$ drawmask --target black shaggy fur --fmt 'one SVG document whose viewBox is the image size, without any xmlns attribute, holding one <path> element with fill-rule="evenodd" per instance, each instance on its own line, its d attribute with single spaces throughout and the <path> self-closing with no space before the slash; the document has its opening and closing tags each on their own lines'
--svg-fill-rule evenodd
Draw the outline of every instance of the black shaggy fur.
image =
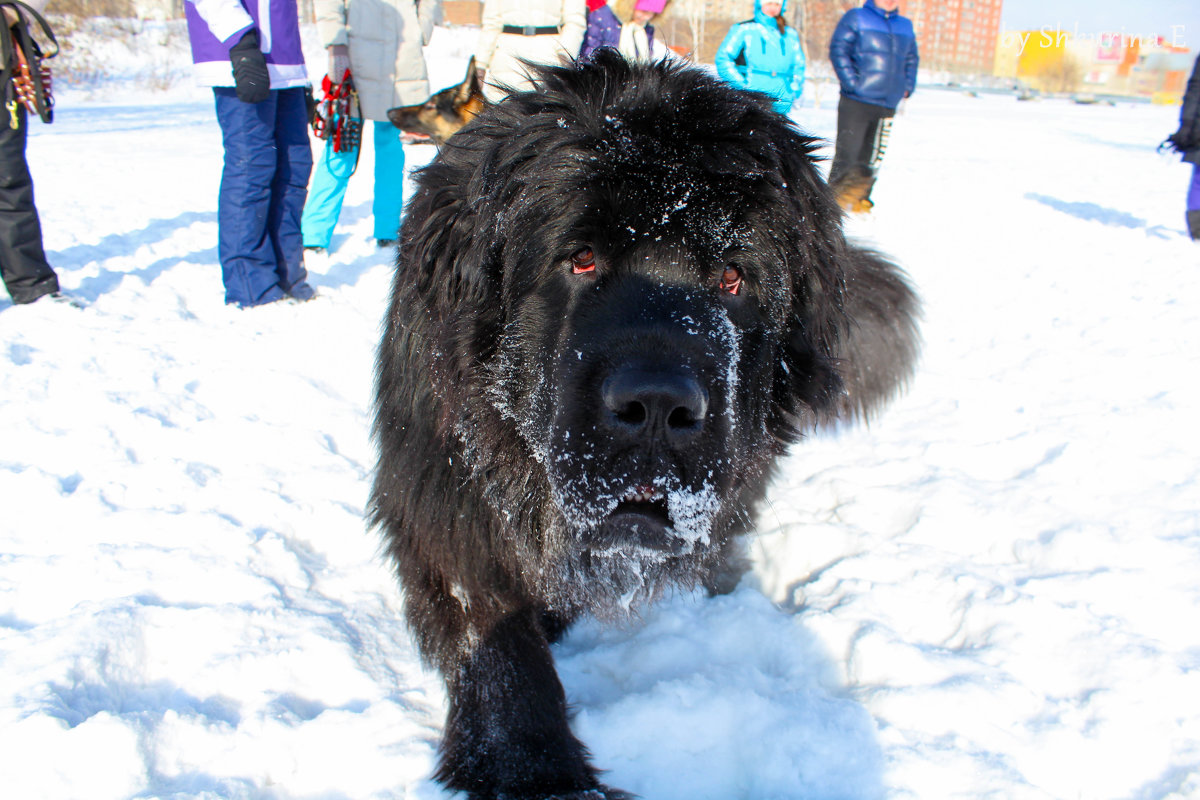
<svg viewBox="0 0 1200 800">
<path fill-rule="evenodd" d="M 747 530 L 774 460 L 811 426 L 866 415 L 890 398 L 911 372 L 917 349 L 915 297 L 895 265 L 844 240 L 839 209 L 813 163 L 815 143 L 770 109 L 767 97 L 731 88 L 700 70 L 668 63 L 634 66 L 606 51 L 588 66 L 540 68 L 536 91 L 512 95 L 469 123 L 418 176 L 418 189 L 407 210 L 378 369 L 375 432 L 380 454 L 371 505 L 405 592 L 408 618 L 423 656 L 445 676 L 450 702 L 437 778 L 475 798 L 623 798 L 599 783 L 582 744 L 572 735 L 549 644 L 581 613 L 616 614 L 672 585 L 731 589 L 741 565 L 733 539 Z"/>
</svg>

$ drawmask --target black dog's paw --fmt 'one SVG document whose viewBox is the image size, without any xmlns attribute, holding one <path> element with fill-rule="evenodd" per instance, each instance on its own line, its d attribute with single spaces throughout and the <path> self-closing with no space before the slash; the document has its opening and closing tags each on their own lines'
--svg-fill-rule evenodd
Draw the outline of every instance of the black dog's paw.
<svg viewBox="0 0 1200 800">
<path fill-rule="evenodd" d="M 551 795 L 528 796 L 524 795 L 518 796 L 503 793 L 497 796 L 495 800 L 637 800 L 636 796 L 618 789 L 602 786 L 595 788 Z"/>
<path fill-rule="evenodd" d="M 567 795 L 557 795 L 546 800 L 637 800 L 636 796 L 618 789 L 602 786 L 595 789 L 572 793 Z"/>
</svg>

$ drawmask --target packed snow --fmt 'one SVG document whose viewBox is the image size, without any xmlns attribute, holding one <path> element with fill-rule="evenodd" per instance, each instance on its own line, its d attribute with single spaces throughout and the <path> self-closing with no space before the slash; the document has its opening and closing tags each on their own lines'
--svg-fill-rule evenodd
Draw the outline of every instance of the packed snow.
<svg viewBox="0 0 1200 800">
<path fill-rule="evenodd" d="M 729 597 L 675 596 L 618 628 L 586 620 L 554 651 L 580 734 L 609 782 L 651 800 L 820 800 L 828 798 L 1198 798 L 1200 791 L 1200 247 L 1183 233 L 1186 168 L 1154 150 L 1175 125 L 1177 109 L 1143 104 L 1083 105 L 921 88 L 896 120 L 870 217 L 850 221 L 850 231 L 902 261 L 925 299 L 923 361 L 906 394 L 869 425 L 818 434 L 794 450 L 760 515 L 754 573 Z M 0 796 L 16 798 L 448 798 L 430 779 L 445 702 L 437 677 L 421 668 L 401 618 L 399 593 L 363 515 L 374 451 L 368 437 L 372 365 L 392 267 L 371 236 L 369 168 L 353 180 L 331 252 L 308 260 L 316 301 L 243 310 L 224 306 L 216 250 L 220 139 L 209 92 L 179 82 L 167 91 L 62 88 L 55 124 L 34 124 L 28 150 L 49 254 L 65 290 L 86 305 L 0 303 Z M 470 51 L 469 39 L 442 31 L 429 52 L 435 87 L 457 82 Z M 793 111 L 801 127 L 832 137 L 836 97 Z M 428 162 L 432 149 L 412 146 L 410 165 Z"/>
</svg>

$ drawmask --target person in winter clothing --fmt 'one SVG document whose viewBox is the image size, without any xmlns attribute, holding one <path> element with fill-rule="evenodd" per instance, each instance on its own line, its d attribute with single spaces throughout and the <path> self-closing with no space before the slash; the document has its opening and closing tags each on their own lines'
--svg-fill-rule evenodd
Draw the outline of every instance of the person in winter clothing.
<svg viewBox="0 0 1200 800">
<path fill-rule="evenodd" d="M 26 158 L 28 115 L 24 104 L 16 102 L 13 112 L 6 112 L 0 122 L 0 276 L 14 304 L 31 303 L 45 296 L 59 294 L 58 276 L 48 263 L 43 244 L 39 217 L 34 202 L 33 182 Z M 11 36 L 11 32 L 21 21 L 5 7 L 1 16 L 0 35 Z M 0 63 L 0 88 L 10 84 L 15 64 Z M 44 10 L 47 0 L 23 0 L 40 14 Z"/>
<path fill-rule="evenodd" d="M 486 98 L 494 102 L 500 100 L 511 90 L 526 90 L 532 85 L 522 61 L 537 63 L 557 63 L 573 59 L 580 52 L 585 33 L 587 7 L 584 0 L 484 0 L 479 38 L 474 55 Z"/>
<path fill-rule="evenodd" d="M 853 210 L 868 210 L 872 205 L 869 196 L 875 177 L 875 169 L 882 158 L 893 117 L 900 101 L 914 92 L 919 58 L 912 22 L 898 13 L 899 0 L 866 0 L 864 6 L 847 11 L 838 23 L 830 42 L 830 58 L 839 80 L 841 92 L 838 109 L 838 132 L 829 182 L 839 194 L 839 202 Z M 854 186 L 854 197 L 845 190 Z"/>
<path fill-rule="evenodd" d="M 1163 143 L 1182 154 L 1183 161 L 1193 164 L 1193 172 L 1186 203 L 1186 220 L 1190 237 L 1194 240 L 1200 240 L 1200 57 L 1198 57 L 1188 82 L 1181 109 L 1179 129 Z"/>
<path fill-rule="evenodd" d="M 213 88 L 217 118 L 222 132 L 225 156 L 218 201 L 219 246 L 226 303 L 249 307 L 286 299 L 308 300 L 315 296 L 304 269 L 300 222 L 313 160 L 307 134 L 306 88 L 309 84 L 302 55 L 297 0 L 186 0 L 185 10 L 197 83 Z"/>
<path fill-rule="evenodd" d="M 665 52 L 661 49 L 655 50 L 655 30 L 651 22 L 666 8 L 667 0 L 619 0 L 615 11 L 607 5 L 606 0 L 587 0 L 589 8 L 587 30 L 579 60 L 586 61 L 599 47 L 608 47 L 619 50 L 629 61 L 653 61 Z"/>
<path fill-rule="evenodd" d="M 596 50 L 602 47 L 616 48 L 619 43 L 622 23 L 606 0 L 586 0 L 588 12 L 584 42 L 580 54 L 580 61 L 587 61 Z"/>
<path fill-rule="evenodd" d="M 665 9 L 666 0 L 636 0 L 628 22 L 622 25 L 618 48 L 619 52 L 629 61 L 650 61 L 655 59 L 654 47 L 655 33 L 652 20 Z"/>
<path fill-rule="evenodd" d="M 755 0 L 753 19 L 733 25 L 719 47 L 715 57 L 717 72 L 726 81 L 740 88 L 760 91 L 773 97 L 775 111 L 786 114 L 802 93 L 805 75 L 806 59 L 798 32 L 786 23 L 783 16 L 788 0 Z"/>
<path fill-rule="evenodd" d="M 404 150 L 399 131 L 387 118 L 388 109 L 425 102 L 430 92 L 422 46 L 429 43 L 435 24 L 441 21 L 442 0 L 316 0 L 315 8 L 318 34 L 330 56 L 329 74 L 331 82 L 340 83 L 349 68 L 364 118 L 373 122 L 374 165 L 374 192 L 372 205 L 374 236 L 379 246 L 392 245 L 397 238 L 403 204 Z M 359 148 L 335 152 L 330 138 L 317 164 L 302 222 L 304 248 L 324 249 L 329 246 L 350 177 L 358 162 Z"/>
</svg>

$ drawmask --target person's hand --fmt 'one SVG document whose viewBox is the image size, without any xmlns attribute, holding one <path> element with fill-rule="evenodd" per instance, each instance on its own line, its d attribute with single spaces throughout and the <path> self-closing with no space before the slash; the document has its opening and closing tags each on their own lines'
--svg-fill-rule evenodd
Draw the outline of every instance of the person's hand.
<svg viewBox="0 0 1200 800">
<path fill-rule="evenodd" d="M 1189 148 L 1186 144 L 1185 134 L 1182 130 L 1170 135 L 1160 143 L 1157 149 L 1159 153 L 1173 153 L 1182 154 L 1186 153 Z"/>
<path fill-rule="evenodd" d="M 1196 148 L 1200 143 L 1195 124 L 1189 125 L 1181 125 L 1179 129 L 1167 139 L 1176 151 L 1183 153 Z"/>
<path fill-rule="evenodd" d="M 328 74 L 332 83 L 337 84 L 343 82 L 346 73 L 350 68 L 349 51 L 347 45 L 337 44 L 339 45 L 331 45 L 327 48 L 329 56 L 329 63 Z"/>
<path fill-rule="evenodd" d="M 248 103 L 260 103 L 268 98 L 270 89 L 270 77 L 264 56 L 259 47 L 259 38 L 256 30 L 251 29 L 229 50 L 235 84 L 236 96 L 242 101 Z"/>
</svg>

